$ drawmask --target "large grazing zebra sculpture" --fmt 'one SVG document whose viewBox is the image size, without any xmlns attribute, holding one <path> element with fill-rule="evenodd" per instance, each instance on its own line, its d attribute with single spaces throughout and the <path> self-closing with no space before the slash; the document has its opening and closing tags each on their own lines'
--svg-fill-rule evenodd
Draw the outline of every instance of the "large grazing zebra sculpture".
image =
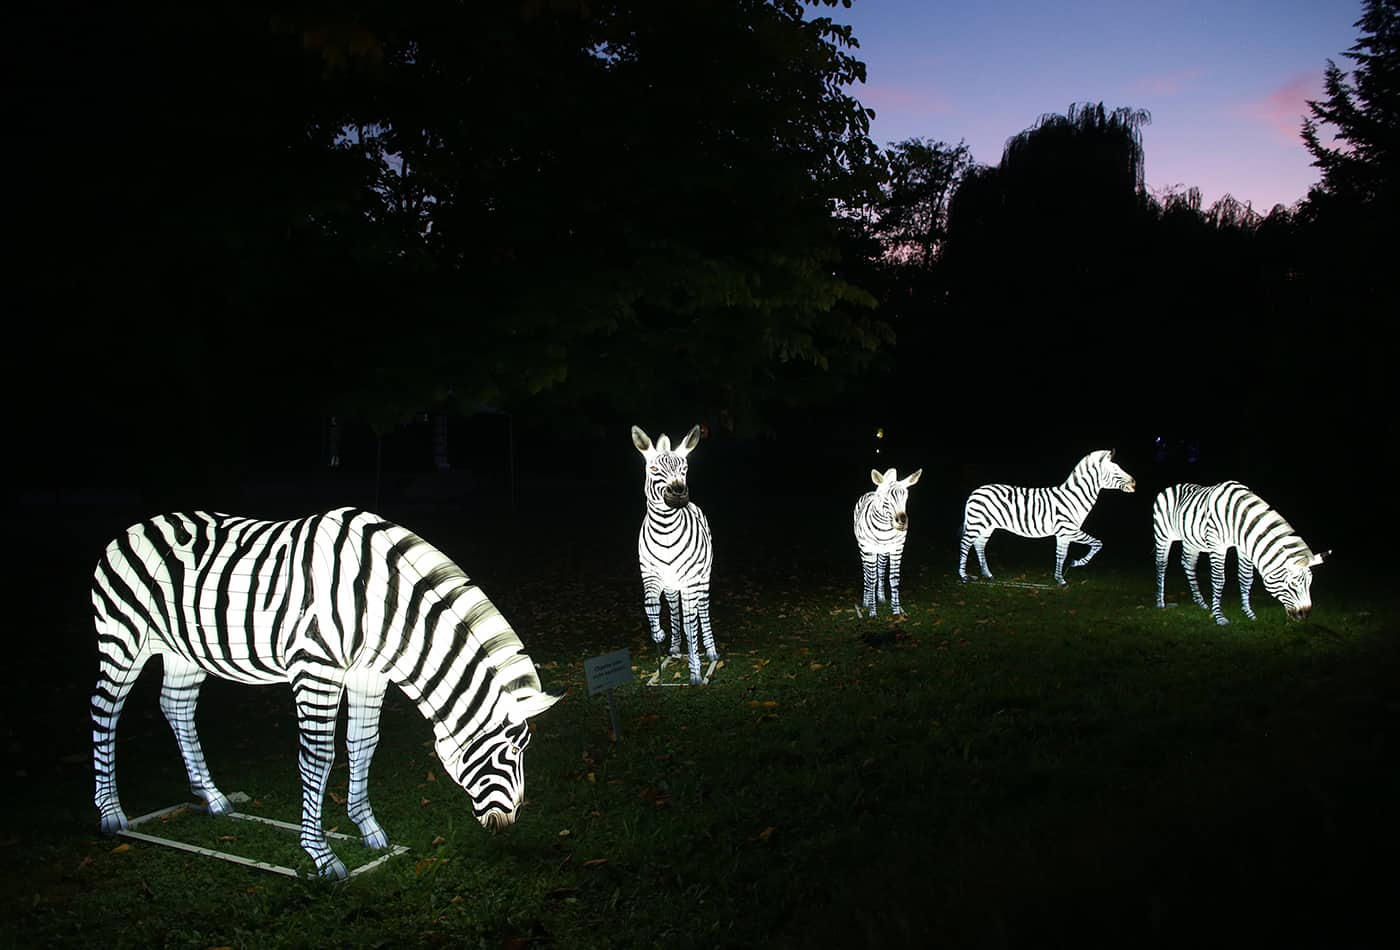
<svg viewBox="0 0 1400 950">
<path fill-rule="evenodd" d="M 1165 489 L 1154 499 L 1153 514 L 1157 587 L 1156 607 L 1165 608 L 1164 591 L 1166 567 L 1172 543 L 1181 541 L 1181 559 L 1195 604 L 1210 611 L 1218 625 L 1229 623 L 1220 606 L 1225 580 L 1225 561 L 1228 548 L 1235 547 L 1243 612 L 1251 621 L 1256 617 L 1250 603 L 1250 593 L 1256 568 L 1267 591 L 1282 603 L 1289 618 L 1304 621 L 1311 611 L 1311 567 L 1321 564 L 1331 551 L 1315 555 L 1288 522 L 1255 493 L 1238 481 L 1226 481 L 1209 487 L 1185 482 Z M 1209 553 L 1213 598 L 1208 608 L 1199 588 L 1196 567 L 1201 553 Z"/>
<path fill-rule="evenodd" d="M 971 580 L 965 569 L 969 548 L 975 548 L 982 575 L 989 580 L 993 579 L 985 555 L 986 542 L 995 530 L 1002 529 L 1029 538 L 1056 537 L 1055 582 L 1066 585 L 1063 572 L 1070 543 L 1077 542 L 1090 546 L 1086 555 L 1071 562 L 1070 567 L 1085 566 L 1102 549 L 1102 542 L 1082 530 L 1082 525 L 1103 489 L 1116 489 L 1131 493 L 1135 490 L 1135 480 L 1113 460 L 1113 450 L 1100 450 L 1088 454 L 1077 463 L 1066 480 L 1060 486 L 1028 488 L 997 484 L 984 485 L 975 489 L 966 500 L 958 572 L 962 582 Z"/>
<path fill-rule="evenodd" d="M 853 516 L 854 532 L 863 565 L 863 607 L 871 618 L 877 615 L 877 600 L 885 600 L 885 583 L 888 578 L 889 602 L 893 615 L 903 615 L 899 590 L 902 555 L 907 538 L 908 519 L 906 508 L 909 488 L 918 482 L 922 469 L 917 470 L 903 479 L 898 479 L 894 467 L 883 473 L 872 469 L 870 475 L 876 489 L 860 496 L 855 506 Z"/>
<path fill-rule="evenodd" d="M 447 557 L 411 532 L 366 511 L 343 508 L 297 520 L 272 522 L 199 511 L 158 516 L 134 525 L 109 544 L 95 571 L 92 592 L 101 668 L 91 706 L 97 805 L 103 832 L 113 834 L 129 825 L 115 783 L 115 729 L 126 697 L 147 659 L 162 656 L 163 676 L 160 705 L 177 738 L 193 791 L 215 815 L 231 810 L 230 802 L 213 784 L 194 724 L 199 688 L 208 674 L 247 684 L 290 683 L 300 726 L 300 772 L 303 788 L 300 842 L 323 877 L 344 878 L 347 867 L 329 848 L 320 822 L 334 754 L 335 724 L 343 693 L 348 695 L 349 813 L 370 848 L 387 848 L 387 836 L 371 811 L 366 779 L 379 736 L 379 713 L 388 682 L 397 684 L 431 723 L 437 752 L 446 772 L 469 794 L 476 819 L 493 832 L 513 824 L 524 797 L 523 752 L 530 738 L 528 719 L 553 705 L 515 632 L 478 587 Z"/>
<path fill-rule="evenodd" d="M 638 551 L 644 598 L 644 608 L 654 642 L 661 645 L 665 636 L 660 623 L 660 598 L 665 595 L 671 625 L 671 655 L 679 655 L 683 638 L 687 648 L 691 685 L 702 684 L 697 636 L 703 637 L 706 654 L 711 662 L 718 660 L 710 621 L 709 590 L 713 557 L 711 534 L 705 515 L 698 506 L 690 502 L 687 484 L 687 455 L 699 444 L 700 428 L 695 425 L 675 449 L 663 433 L 654 445 L 648 435 L 636 425 L 631 428 L 632 442 L 645 459 L 645 485 L 646 511 L 639 534 Z"/>
</svg>

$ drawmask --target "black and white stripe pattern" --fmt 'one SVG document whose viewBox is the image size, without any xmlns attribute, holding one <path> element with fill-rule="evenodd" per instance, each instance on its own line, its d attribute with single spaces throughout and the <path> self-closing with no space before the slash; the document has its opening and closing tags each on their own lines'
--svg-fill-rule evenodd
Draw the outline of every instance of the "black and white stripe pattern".
<svg viewBox="0 0 1400 950">
<path fill-rule="evenodd" d="M 1154 500 L 1153 513 L 1156 577 L 1156 606 L 1163 609 L 1166 568 L 1172 544 L 1181 541 L 1181 560 L 1195 604 L 1210 611 L 1217 624 L 1229 623 L 1221 608 L 1227 550 L 1235 547 L 1243 612 L 1249 619 L 1256 619 L 1249 598 L 1256 569 L 1269 593 L 1281 602 L 1291 620 L 1305 620 L 1312 608 L 1310 593 L 1313 566 L 1321 563 L 1330 552 L 1315 555 L 1280 514 L 1239 481 L 1226 481 L 1209 487 L 1185 482 L 1165 489 Z M 1209 553 L 1213 598 L 1208 608 L 1199 588 L 1196 567 L 1201 553 Z"/>
<path fill-rule="evenodd" d="M 1113 461 L 1113 450 L 1098 450 L 1087 455 L 1077 463 L 1067 479 L 1060 486 L 1028 488 L 999 484 L 984 485 L 974 490 L 966 501 L 958 570 L 961 581 L 971 580 L 965 569 L 969 548 L 975 548 L 982 575 L 989 580 L 993 579 L 985 557 L 986 544 L 993 532 L 1000 529 L 1029 538 L 1056 537 L 1055 582 L 1066 585 L 1063 572 L 1070 543 L 1087 544 L 1091 550 L 1084 556 L 1069 563 L 1070 568 L 1088 564 L 1102 548 L 1102 542 L 1082 530 L 1082 525 L 1103 489 L 1116 489 L 1132 493 L 1135 489 L 1135 480 Z"/>
<path fill-rule="evenodd" d="M 711 535 L 706 517 L 698 506 L 690 502 L 686 480 L 688 454 L 699 444 L 700 426 L 695 426 L 673 451 L 668 435 L 661 435 L 654 445 L 644 431 L 634 425 L 631 430 L 633 444 L 644 457 L 646 512 L 639 534 L 638 549 L 644 596 L 644 608 L 654 642 L 660 644 L 666 639 L 660 623 L 660 602 L 664 593 L 669 613 L 672 655 L 679 655 L 683 642 L 688 652 L 691 684 L 702 683 L 697 638 L 703 638 L 706 655 L 711 662 L 718 659 L 710 623 L 709 592 L 713 555 Z"/>
<path fill-rule="evenodd" d="M 888 585 L 888 600 L 893 615 L 903 615 L 900 599 L 900 576 L 902 555 L 907 539 L 908 518 L 906 509 L 909 488 L 918 482 L 922 469 L 917 470 L 902 480 L 897 478 L 896 469 L 892 468 L 883 473 L 872 469 L 870 475 L 876 489 L 861 496 L 855 506 L 853 516 L 854 532 L 863 565 L 863 608 L 871 618 L 877 615 L 877 599 L 884 602 L 886 581 Z"/>
<path fill-rule="evenodd" d="M 167 514 L 135 524 L 109 544 L 95 571 L 92 592 L 101 668 L 91 706 L 97 805 L 105 834 L 127 828 L 115 781 L 115 731 L 125 698 L 147 660 L 160 655 L 164 674 L 160 705 L 178 740 L 192 790 L 216 815 L 232 808 L 209 774 L 194 723 L 199 687 L 208 675 L 248 684 L 291 683 L 300 729 L 300 772 L 303 788 L 301 843 L 323 876 L 345 877 L 347 867 L 329 850 L 320 815 L 334 756 L 335 721 L 343 695 L 348 698 L 349 812 L 370 848 L 387 847 L 387 836 L 373 815 L 367 793 L 367 776 L 378 739 L 379 711 L 388 682 L 397 684 L 432 724 L 436 749 L 446 772 L 468 792 L 476 818 L 491 831 L 511 825 L 524 798 L 523 751 L 529 740 L 528 719 L 553 705 L 518 637 L 480 589 L 446 556 L 410 532 L 366 511 L 344 508 L 302 519 L 277 523 L 207 512 Z"/>
</svg>

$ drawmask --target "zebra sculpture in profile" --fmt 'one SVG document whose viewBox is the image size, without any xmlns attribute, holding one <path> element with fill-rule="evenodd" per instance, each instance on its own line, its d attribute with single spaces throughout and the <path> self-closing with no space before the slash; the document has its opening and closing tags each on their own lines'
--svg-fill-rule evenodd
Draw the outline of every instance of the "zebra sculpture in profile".
<svg viewBox="0 0 1400 950">
<path fill-rule="evenodd" d="M 133 525 L 109 544 L 95 570 L 92 591 L 100 670 L 91 705 L 97 804 L 103 833 L 113 834 L 129 826 L 115 787 L 115 729 L 128 693 L 148 659 L 162 657 L 161 708 L 175 734 L 193 792 L 213 815 L 229 812 L 232 805 L 213 783 L 194 724 L 199 688 L 208 675 L 247 684 L 290 683 L 299 723 L 302 796 L 300 843 L 324 878 L 345 878 L 347 867 L 329 848 L 322 826 L 322 806 L 334 757 L 336 719 L 343 695 L 348 698 L 349 812 L 369 848 L 384 849 L 389 843 L 369 804 L 366 779 L 379 738 L 378 717 L 388 683 L 397 684 L 430 722 L 443 769 L 468 793 L 476 819 L 490 831 L 512 825 L 524 800 L 523 753 L 530 739 L 529 720 L 559 699 L 544 692 L 536 669 L 515 632 L 478 587 L 445 555 L 409 531 L 364 510 L 342 508 L 297 520 L 272 522 L 201 511 L 160 515 Z"/>
<path fill-rule="evenodd" d="M 1055 582 L 1063 587 L 1066 583 L 1063 572 L 1070 544 L 1076 542 L 1088 545 L 1090 550 L 1082 557 L 1070 562 L 1069 567 L 1080 567 L 1089 563 L 1103 547 L 1102 542 L 1081 529 L 1102 490 L 1115 489 L 1130 493 L 1135 491 L 1135 480 L 1113 460 L 1113 450 L 1099 450 L 1088 454 L 1077 463 L 1065 481 L 1058 486 L 1026 488 L 1000 484 L 983 485 L 973 490 L 966 501 L 960 548 L 958 572 L 963 583 L 970 580 L 966 567 L 969 548 L 975 548 L 982 575 L 988 580 L 994 579 L 986 562 L 985 550 L 989 537 L 999 528 L 1027 538 L 1054 537 L 1056 541 Z"/>
<path fill-rule="evenodd" d="M 637 425 L 631 428 L 632 443 L 644 458 L 646 512 L 639 532 L 638 549 L 645 610 L 653 641 L 660 646 L 666 637 L 660 622 L 660 607 L 663 594 L 667 603 L 671 636 L 670 655 L 679 656 L 684 643 L 687 652 L 691 685 L 702 684 L 698 639 L 703 639 L 706 656 L 713 664 L 718 658 L 710 621 L 709 589 L 713 558 L 711 533 L 704 512 L 690 501 L 687 483 L 687 457 L 700 441 L 700 428 L 697 424 L 673 450 L 668 435 L 662 434 L 655 443 Z"/>
<path fill-rule="evenodd" d="M 1249 600 L 1256 569 L 1269 593 L 1279 600 L 1291 620 L 1305 620 L 1311 611 L 1311 568 L 1322 563 L 1331 551 L 1316 555 L 1282 516 L 1245 485 L 1232 479 L 1209 487 L 1185 482 L 1160 491 L 1153 504 L 1157 608 L 1165 608 L 1164 588 L 1167 563 L 1173 542 L 1181 541 L 1181 560 L 1195 604 L 1209 610 L 1218 625 L 1229 624 L 1221 608 L 1227 550 L 1235 547 L 1243 612 L 1250 620 L 1257 619 Z M 1201 553 L 1209 553 L 1213 598 L 1209 607 L 1201 594 L 1195 569 Z"/>
<path fill-rule="evenodd" d="M 900 576 L 902 556 L 907 538 L 908 518 L 906 508 L 909 488 L 918 482 L 923 469 L 917 470 L 903 479 L 897 479 L 896 469 L 890 468 L 884 473 L 871 469 L 870 476 L 876 488 L 857 499 L 853 514 L 854 532 L 863 565 L 863 596 L 862 607 L 870 618 L 877 616 L 877 602 L 886 600 L 885 588 L 888 583 L 888 600 L 892 613 L 897 616 L 903 615 L 900 599 Z"/>
</svg>

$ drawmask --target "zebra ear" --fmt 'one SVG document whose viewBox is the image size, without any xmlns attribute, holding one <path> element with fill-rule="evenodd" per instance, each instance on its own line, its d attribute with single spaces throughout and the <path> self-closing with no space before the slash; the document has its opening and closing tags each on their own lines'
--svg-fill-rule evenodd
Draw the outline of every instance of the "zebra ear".
<svg viewBox="0 0 1400 950">
<path fill-rule="evenodd" d="M 652 443 L 648 435 L 636 425 L 631 426 L 631 436 L 635 447 L 641 452 L 645 453 L 653 448 Z"/>
<path fill-rule="evenodd" d="M 1324 562 L 1333 553 L 1330 549 L 1327 551 L 1315 554 L 1313 556 L 1309 561 L 1307 566 L 1310 567 L 1316 566 Z"/>
<path fill-rule="evenodd" d="M 896 469 L 892 467 L 885 472 L 882 479 L 882 483 L 888 481 L 897 481 L 897 474 Z"/>
<path fill-rule="evenodd" d="M 671 452 L 671 443 L 668 435 L 663 434 L 656 440 L 656 448 L 659 453 L 667 453 Z"/>
<path fill-rule="evenodd" d="M 872 469 L 870 473 L 872 482 L 877 486 L 881 485 L 885 479 L 878 470 Z"/>
<path fill-rule="evenodd" d="M 515 712 L 518 719 L 522 721 L 537 715 L 547 710 L 560 700 L 563 696 L 556 696 L 530 687 L 518 690 L 514 693 L 515 701 Z"/>
<path fill-rule="evenodd" d="M 698 446 L 700 439 L 700 425 L 695 425 L 687 434 L 675 451 L 677 455 L 684 457 Z"/>
<path fill-rule="evenodd" d="M 911 486 L 917 483 L 922 473 L 922 469 L 918 469 L 903 480 L 906 487 Z"/>
</svg>

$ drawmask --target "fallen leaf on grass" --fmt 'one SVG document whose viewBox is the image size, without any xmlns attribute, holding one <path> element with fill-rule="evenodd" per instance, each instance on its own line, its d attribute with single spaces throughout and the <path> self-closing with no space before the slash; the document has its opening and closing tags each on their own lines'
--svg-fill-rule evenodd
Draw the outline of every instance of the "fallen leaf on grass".
<svg viewBox="0 0 1400 950">
<path fill-rule="evenodd" d="M 669 794 L 660 789 L 650 788 L 642 790 L 639 794 L 639 798 L 657 808 L 666 807 L 671 800 Z"/>
<path fill-rule="evenodd" d="M 827 665 L 817 662 L 812 662 L 809 666 L 809 670 L 813 671 L 817 671 L 823 669 Z"/>
<path fill-rule="evenodd" d="M 569 829 L 564 829 L 558 832 L 558 837 L 569 837 L 573 832 Z"/>
<path fill-rule="evenodd" d="M 127 843 L 122 843 L 111 849 L 110 853 L 115 854 L 124 853 L 131 850 L 131 845 Z"/>
<path fill-rule="evenodd" d="M 428 782 L 436 782 L 437 780 L 434 772 L 430 769 L 426 772 L 425 781 Z"/>
<path fill-rule="evenodd" d="M 237 836 L 233 835 L 221 835 L 217 836 L 216 840 L 220 842 L 234 842 L 237 840 Z"/>
<path fill-rule="evenodd" d="M 331 799 L 338 805 L 342 805 L 346 803 L 346 798 L 338 794 L 334 791 L 329 791 L 328 793 Z"/>
<path fill-rule="evenodd" d="M 604 858 L 597 858 L 584 861 L 582 867 L 589 868 L 599 867 L 608 863 L 608 859 Z"/>
<path fill-rule="evenodd" d="M 748 705 L 753 708 L 775 708 L 780 704 L 776 701 L 768 700 L 764 701 L 750 700 Z"/>
<path fill-rule="evenodd" d="M 449 902 L 449 904 L 458 905 L 465 902 L 464 896 L 459 894 L 453 897 Z"/>
<path fill-rule="evenodd" d="M 427 871 L 431 869 L 438 863 L 438 859 L 429 857 L 418 860 L 415 864 L 415 876 L 421 876 Z"/>
<path fill-rule="evenodd" d="M 776 829 L 772 826 L 764 828 L 757 836 L 757 839 L 765 844 L 769 842 Z"/>
<path fill-rule="evenodd" d="M 420 807 L 425 807 L 429 805 L 431 800 L 428 798 L 424 797 L 420 799 Z"/>
<path fill-rule="evenodd" d="M 442 836 L 436 836 L 431 843 L 432 846 L 436 847 L 446 843 L 446 838 Z"/>
</svg>

